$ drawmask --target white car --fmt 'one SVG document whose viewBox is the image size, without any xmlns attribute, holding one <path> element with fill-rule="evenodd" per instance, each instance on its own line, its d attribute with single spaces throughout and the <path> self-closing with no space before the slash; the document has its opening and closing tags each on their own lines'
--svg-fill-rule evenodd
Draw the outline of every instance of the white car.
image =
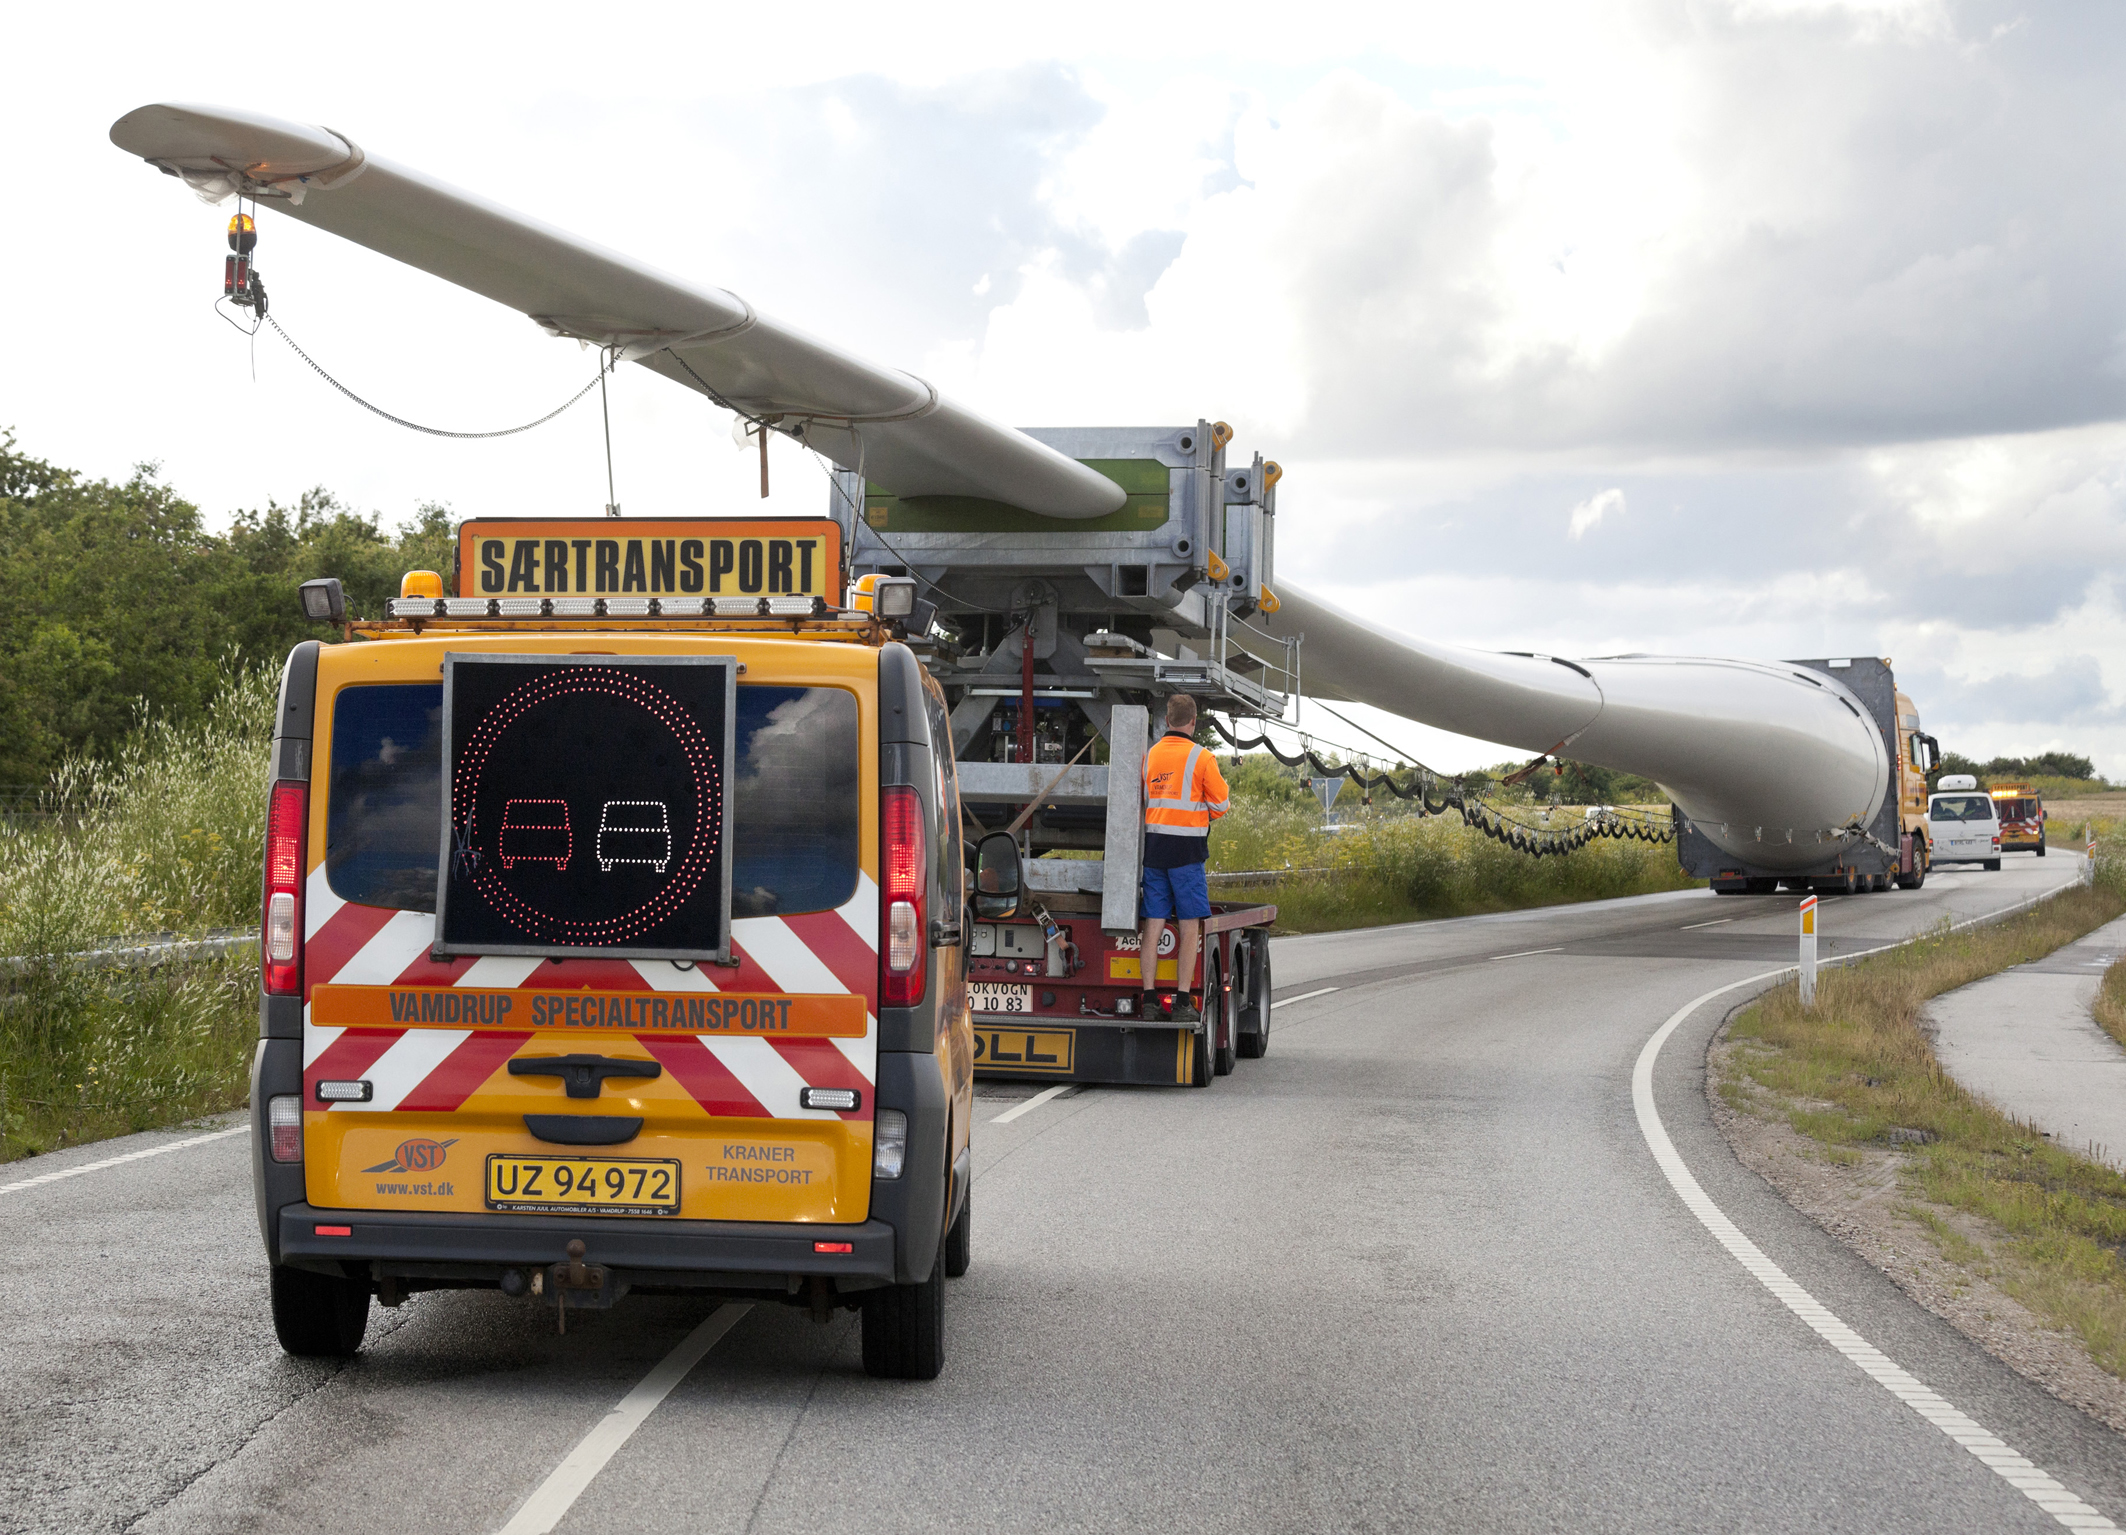
<svg viewBox="0 0 2126 1535">
<path fill-rule="evenodd" d="M 1936 792 L 1929 796 L 1928 820 L 1933 864 L 1978 863 L 1991 872 L 2001 868 L 2001 829 L 1994 800 L 1978 786 L 1973 775 L 1949 775 L 1941 778 Z"/>
</svg>

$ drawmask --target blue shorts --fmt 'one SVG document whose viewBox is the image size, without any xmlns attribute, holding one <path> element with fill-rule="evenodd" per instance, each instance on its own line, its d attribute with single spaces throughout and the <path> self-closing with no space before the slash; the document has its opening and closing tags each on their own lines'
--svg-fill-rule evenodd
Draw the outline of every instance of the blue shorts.
<svg viewBox="0 0 2126 1535">
<path fill-rule="evenodd" d="M 1167 869 L 1147 868 L 1143 870 L 1142 917 L 1148 919 L 1203 920 L 1211 916 L 1206 877 L 1206 864 L 1198 862 Z"/>
</svg>

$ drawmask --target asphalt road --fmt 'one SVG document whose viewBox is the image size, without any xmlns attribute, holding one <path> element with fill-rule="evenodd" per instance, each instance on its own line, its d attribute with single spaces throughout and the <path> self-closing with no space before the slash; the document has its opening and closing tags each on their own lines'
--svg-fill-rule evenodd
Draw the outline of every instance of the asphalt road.
<svg viewBox="0 0 2126 1535">
<path fill-rule="evenodd" d="M 949 1291 L 947 1374 L 927 1386 L 874 1382 L 861 1374 L 853 1316 L 822 1326 L 781 1307 L 746 1311 L 590 1481 L 557 1526 L 564 1532 L 903 1530 L 2053 1530 L 2059 1523 L 1827 1343 L 1717 1243 L 1656 1162 L 1633 1106 L 1632 1070 L 1650 1036 L 1691 998 L 1792 958 L 1793 898 L 1691 894 L 1278 942 L 1279 995 L 1338 989 L 1279 1008 L 1270 1054 L 1205 1091 L 1082 1089 L 989 1124 L 1034 1089 L 985 1085 L 976 1141 L 975 1268 Z M 714 1309 L 709 1303 L 637 1297 L 555 1335 L 551 1315 L 494 1294 L 434 1293 L 376 1316 L 364 1355 L 346 1368 L 291 1362 L 273 1344 L 241 1135 L 0 1195 L 0 1277 L 8 1315 L 0 1365 L 0 1528 L 16 1531 L 501 1531 L 612 1408 Z M 1654 1063 L 1652 1101 L 1690 1176 L 1762 1253 L 1881 1352 L 2106 1515 L 2126 1517 L 2126 1441 L 2025 1383 L 1910 1301 L 1738 1166 L 1710 1122 L 1701 1089 L 1704 1045 L 1737 992 L 1686 1017 Z M 1937 873 L 1925 889 L 1827 902 L 1826 955 L 2002 907 L 2075 876 L 2069 859 L 2016 859 L 1999 873 Z M 143 1136 L 6 1168 L 0 1184 L 183 1138 Z"/>
</svg>

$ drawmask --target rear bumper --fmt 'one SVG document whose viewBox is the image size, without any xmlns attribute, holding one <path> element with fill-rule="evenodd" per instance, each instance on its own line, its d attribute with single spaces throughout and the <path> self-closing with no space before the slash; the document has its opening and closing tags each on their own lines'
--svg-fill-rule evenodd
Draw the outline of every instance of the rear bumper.
<svg viewBox="0 0 2126 1535">
<path fill-rule="evenodd" d="M 586 1262 L 605 1266 L 632 1286 L 795 1293 L 813 1276 L 829 1277 L 843 1290 L 871 1288 L 895 1279 L 895 1231 L 876 1219 L 849 1226 L 410 1212 L 328 1210 L 297 1202 L 278 1210 L 278 1248 L 283 1264 L 338 1274 L 400 1277 L 475 1284 L 498 1282 L 505 1270 L 543 1268 L 565 1260 L 571 1239 L 584 1241 Z M 850 1252 L 816 1252 L 819 1242 L 850 1244 Z M 346 1236 L 316 1234 L 319 1226 L 346 1229 Z"/>
</svg>

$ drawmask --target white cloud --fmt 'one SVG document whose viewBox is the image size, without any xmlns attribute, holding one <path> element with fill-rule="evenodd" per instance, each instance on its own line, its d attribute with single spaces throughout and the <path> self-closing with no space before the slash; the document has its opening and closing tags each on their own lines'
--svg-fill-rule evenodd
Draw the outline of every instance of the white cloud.
<svg viewBox="0 0 2126 1535">
<path fill-rule="evenodd" d="M 2126 776 L 2126 629 L 2105 572 L 2126 565 L 2125 206 L 2090 191 L 2126 150 L 2118 36 L 2084 11 L 1762 0 L 1684 5 L 1385 6 L 1332 29 L 1286 7 L 1238 5 L 1207 52 L 1197 19 L 1141 6 L 1081 4 L 1071 31 L 1041 12 L 816 6 L 801 38 L 773 16 L 646 4 L 610 20 L 607 53 L 723 61 L 655 93 L 553 74 L 552 43 L 572 14 L 536 5 L 502 34 L 471 12 L 382 8 L 360 32 L 296 12 L 276 19 L 276 44 L 305 69 L 263 77 L 168 7 L 43 8 L 10 34 L 23 56 L 96 65 L 25 72 L 0 103 L 0 126 L 69 191 L 68 287 L 98 301 L 20 317 L 35 364 L 0 373 L 0 418 L 27 451 L 103 476 L 151 458 L 214 519 L 321 482 L 394 520 L 433 497 L 466 514 L 595 512 L 605 498 L 602 433 L 591 409 L 501 444 L 437 443 L 355 412 L 270 337 L 248 346 L 211 314 L 224 220 L 107 145 L 108 122 L 148 99 L 226 100 L 344 128 L 368 147 L 747 299 L 819 335 L 930 377 L 986 414 L 1034 425 L 1221 417 L 1285 465 L 1280 571 L 1402 628 L 1505 649 L 1897 656 L 1934 728 L 1976 755 L 2064 744 Z M 403 415 L 474 430 L 540 414 L 580 385 L 591 363 L 510 313 L 317 232 L 268 217 L 260 261 L 288 327 L 349 385 Z M 627 369 L 611 395 L 618 493 L 630 513 L 817 512 L 827 495 L 817 468 L 778 442 L 769 503 L 711 407 Z M 0 260 L 14 292 L 48 292 L 42 209 L 17 198 Z M 1126 55 L 1075 41 L 1124 36 Z"/>
<path fill-rule="evenodd" d="M 1619 488 L 1611 488 L 1603 491 L 1575 505 L 1570 512 L 1568 532 L 1571 539 L 1577 542 L 1589 531 L 1598 526 L 1609 513 L 1614 512 L 1620 516 L 1627 510 L 1624 492 Z"/>
</svg>

